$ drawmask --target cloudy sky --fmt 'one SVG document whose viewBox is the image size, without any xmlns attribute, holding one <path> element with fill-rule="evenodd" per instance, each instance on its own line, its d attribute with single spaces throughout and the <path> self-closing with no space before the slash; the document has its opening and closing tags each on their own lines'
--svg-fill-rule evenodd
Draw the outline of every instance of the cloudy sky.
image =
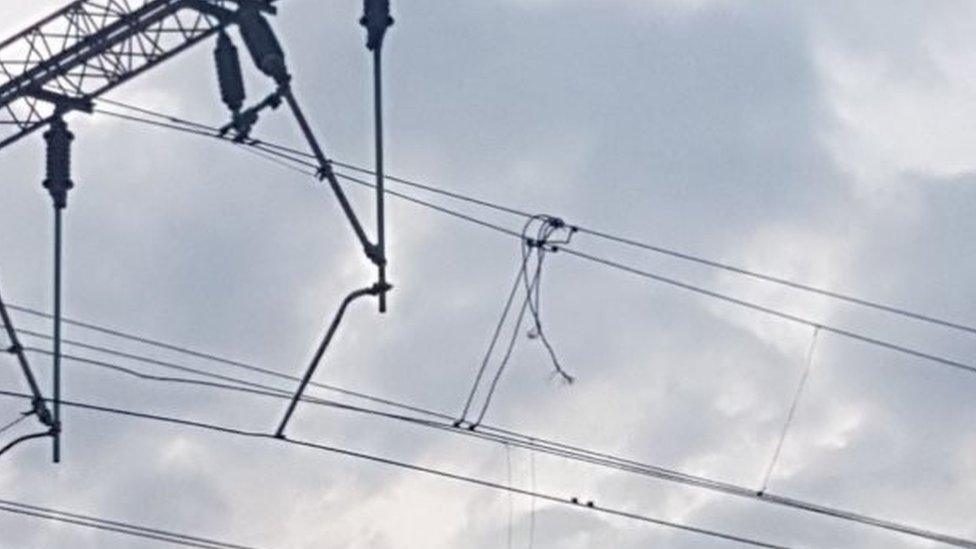
<svg viewBox="0 0 976 549">
<path fill-rule="evenodd" d="M 976 220 L 976 8 L 970 2 L 773 2 L 714 0 L 501 0 L 484 2 L 394 1 L 397 20 L 386 47 L 389 172 L 591 227 L 964 323 L 975 323 Z M 341 297 L 374 277 L 332 196 L 320 184 L 222 143 L 94 116 L 71 115 L 76 161 L 66 225 L 65 314 L 299 376 Z M 64 463 L 54 467 L 45 441 L 23 445 L 0 461 L 0 497 L 263 547 L 546 547 L 723 547 L 726 542 L 306 449 L 69 409 L 64 414 Z M 542 314 L 547 333 L 576 384 L 558 383 L 540 341 L 520 336 L 486 422 L 758 490 L 805 365 L 813 330 L 557 253 L 546 260 Z M 965 537 L 976 538 L 976 376 L 821 332 L 810 376 L 768 490 L 776 493 Z M 316 380 L 454 414 L 460 411 L 520 262 L 518 241 L 393 198 L 389 204 L 391 311 L 379 317 L 373 302 L 353 305 Z M 801 547 L 936 547 L 910 537 L 380 419 L 305 404 L 289 430 L 294 436 L 721 531 Z M 371 80 L 355 1 L 282 0 L 275 24 L 285 44 L 300 99 L 334 158 L 367 166 L 372 160 Z M 582 250 L 798 315 L 971 363 L 976 337 L 689 265 L 579 234 L 573 244 Z M 42 139 L 36 135 L 0 152 L 0 283 L 9 302 L 49 309 L 51 206 L 42 186 Z M 271 432 L 284 409 L 280 400 L 139 380 L 76 363 L 65 364 L 66 398 Z M 218 125 L 224 121 L 207 43 L 115 91 L 111 97 Z M 156 543 L 11 515 L 1 515 L 0 547 L 155 547 Z M 68 327 L 69 337 L 291 389 L 286 382 Z M 9 36 L 65 1 L 41 0 L 0 5 L 0 30 Z M 283 110 L 263 118 L 258 133 L 297 146 L 300 137 Z M 0 387 L 21 392 L 25 387 L 13 357 L 0 358 Z M 437 200 L 518 231 L 522 220 Z M 70 352 L 164 375 L 162 369 L 74 348 Z M 371 193 L 350 187 L 353 203 L 371 220 Z M 0 424 L 16 417 L 24 402 L 0 401 Z M 16 313 L 19 327 L 48 331 L 45 321 Z M 256 76 L 247 80 L 252 99 L 271 85 Z M 31 356 L 47 388 L 49 359 Z M 6 438 L 33 429 L 26 421 Z"/>
</svg>

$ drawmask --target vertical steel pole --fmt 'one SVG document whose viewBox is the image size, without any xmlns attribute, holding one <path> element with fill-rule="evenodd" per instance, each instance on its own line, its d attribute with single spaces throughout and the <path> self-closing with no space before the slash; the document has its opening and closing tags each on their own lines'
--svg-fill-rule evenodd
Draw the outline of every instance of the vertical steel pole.
<svg viewBox="0 0 976 549">
<path fill-rule="evenodd" d="M 70 178 L 71 157 L 70 146 L 74 137 L 59 113 L 52 121 L 50 128 L 44 135 L 47 145 L 47 177 L 43 184 L 51 196 L 54 210 L 54 277 L 53 360 L 52 378 L 53 416 L 51 431 L 53 438 L 53 463 L 61 463 L 61 421 L 60 417 L 61 401 L 61 305 L 62 259 L 62 211 L 66 208 L 68 191 L 74 186 Z"/>
<path fill-rule="evenodd" d="M 386 287 L 386 266 L 387 262 L 385 240 L 385 201 L 384 150 L 383 128 L 381 47 L 377 47 L 373 51 L 374 79 L 374 104 L 375 126 L 377 211 L 377 241 L 379 262 L 378 267 L 378 284 L 382 287 Z M 387 310 L 387 293 L 384 291 L 379 294 L 379 312 L 384 314 Z"/>
<path fill-rule="evenodd" d="M 56 205 L 54 211 L 55 232 L 54 237 L 54 279 L 53 360 L 53 425 L 54 429 L 53 446 L 53 463 L 60 463 L 61 457 L 61 422 L 60 418 L 61 400 L 61 272 L 62 250 L 62 209 Z"/>
</svg>

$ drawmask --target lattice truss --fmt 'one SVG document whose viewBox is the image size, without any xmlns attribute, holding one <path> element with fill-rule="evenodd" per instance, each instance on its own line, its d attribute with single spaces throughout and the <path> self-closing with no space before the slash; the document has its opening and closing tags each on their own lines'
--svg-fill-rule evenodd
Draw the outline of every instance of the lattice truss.
<svg viewBox="0 0 976 549">
<path fill-rule="evenodd" d="M 0 44 L 0 148 L 46 125 L 55 113 L 56 104 L 66 108 L 80 108 L 88 101 L 207 38 L 232 21 L 230 14 L 240 0 L 77 0 L 24 31 Z"/>
</svg>

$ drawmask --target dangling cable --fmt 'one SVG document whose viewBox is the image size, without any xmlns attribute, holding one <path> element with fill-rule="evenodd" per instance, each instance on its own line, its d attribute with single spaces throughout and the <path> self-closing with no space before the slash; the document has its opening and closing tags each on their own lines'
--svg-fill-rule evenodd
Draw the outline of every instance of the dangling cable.
<svg viewBox="0 0 976 549">
<path fill-rule="evenodd" d="M 810 344 L 805 360 L 805 367 L 790 407 L 773 455 L 765 473 L 761 487 L 756 494 L 760 496 L 765 494 L 770 479 L 776 465 L 785 439 L 794 417 L 799 400 L 807 382 L 810 373 L 812 368 L 814 354 L 819 332 L 819 327 L 815 327 L 813 331 Z"/>
<path fill-rule="evenodd" d="M 569 244 L 577 229 L 573 227 L 567 227 L 561 219 L 549 216 L 536 216 L 532 219 L 539 219 L 543 221 L 537 232 L 535 241 L 525 237 L 526 231 L 523 232 L 522 247 L 523 258 L 529 256 L 534 249 L 536 256 L 536 265 L 534 277 L 535 284 L 530 284 L 527 272 L 523 272 L 523 278 L 526 291 L 531 297 L 529 303 L 530 309 L 534 322 L 534 326 L 528 333 L 529 339 L 539 339 L 544 345 L 551 359 L 556 373 L 567 383 L 571 384 L 575 380 L 561 366 L 554 349 L 543 330 L 540 316 L 541 306 L 541 276 L 546 253 L 558 251 L 558 244 Z M 552 240 L 552 235 L 563 228 L 568 230 L 567 236 L 562 240 Z"/>
<path fill-rule="evenodd" d="M 565 243 L 571 238 L 572 230 L 566 239 L 557 241 L 551 240 L 552 234 L 558 230 L 565 228 L 565 224 L 557 218 L 544 215 L 536 215 L 527 221 L 522 230 L 522 256 L 521 267 L 504 313 L 496 329 L 495 336 L 483 361 L 481 369 L 470 394 L 462 418 L 456 425 L 466 420 L 467 413 L 492 353 L 500 331 L 504 323 L 519 285 L 524 283 L 525 297 L 516 321 L 508 346 L 489 387 L 480 412 L 476 421 L 469 425 L 469 429 L 474 429 L 483 421 L 502 376 L 511 358 L 526 311 L 530 310 L 535 322 L 529 338 L 539 338 L 544 342 L 556 369 L 568 382 L 572 382 L 572 377 L 567 375 L 560 365 L 551 345 L 545 337 L 539 316 L 539 287 L 541 283 L 542 267 L 545 253 L 558 251 L 558 244 Z M 536 233 L 536 239 L 528 236 L 533 223 L 538 221 L 542 222 Z M 528 264 L 534 255 L 537 261 L 531 279 L 528 274 Z"/>
</svg>

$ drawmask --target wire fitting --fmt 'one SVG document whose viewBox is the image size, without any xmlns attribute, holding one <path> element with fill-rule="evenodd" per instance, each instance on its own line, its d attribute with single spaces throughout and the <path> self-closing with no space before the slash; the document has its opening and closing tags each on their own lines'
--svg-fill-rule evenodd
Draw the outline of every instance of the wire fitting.
<svg viewBox="0 0 976 549">
<path fill-rule="evenodd" d="M 279 89 L 268 96 L 259 103 L 249 108 L 242 112 L 233 112 L 232 121 L 219 129 L 219 136 L 225 136 L 233 129 L 234 135 L 233 140 L 238 143 L 242 143 L 248 140 L 252 129 L 257 122 L 262 111 L 266 109 L 276 110 L 282 104 L 282 95 L 283 91 Z"/>
<path fill-rule="evenodd" d="M 5 350 L 6 353 L 17 355 L 21 354 L 23 351 L 23 346 L 18 342 L 12 344 L 7 348 Z"/>
<path fill-rule="evenodd" d="M 42 424 L 53 428 L 54 422 L 51 413 L 48 409 L 44 400 L 39 398 L 34 398 L 32 401 L 32 410 L 25 415 L 36 415 Z"/>
</svg>

